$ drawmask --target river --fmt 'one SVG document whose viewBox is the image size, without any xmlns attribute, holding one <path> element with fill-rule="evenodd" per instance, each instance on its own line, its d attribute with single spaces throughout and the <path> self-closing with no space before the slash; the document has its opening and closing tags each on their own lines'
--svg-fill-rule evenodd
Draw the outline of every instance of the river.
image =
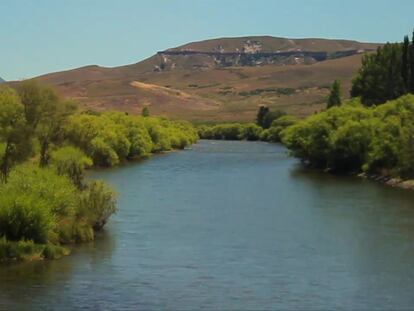
<svg viewBox="0 0 414 311">
<path fill-rule="evenodd" d="M 119 211 L 95 242 L 76 247 L 70 256 L 54 261 L 20 263 L 0 267 L 0 309 L 17 310 L 58 310 L 75 308 L 97 310 L 144 309 L 189 309 L 284 309 L 341 309 L 390 310 L 413 309 L 414 302 L 414 192 L 394 188 L 352 177 L 339 177 L 303 169 L 295 159 L 289 157 L 284 146 L 257 142 L 201 141 L 188 150 L 154 156 L 149 159 L 117 168 L 93 172 L 91 177 L 103 179 L 117 189 L 119 196 Z"/>
</svg>

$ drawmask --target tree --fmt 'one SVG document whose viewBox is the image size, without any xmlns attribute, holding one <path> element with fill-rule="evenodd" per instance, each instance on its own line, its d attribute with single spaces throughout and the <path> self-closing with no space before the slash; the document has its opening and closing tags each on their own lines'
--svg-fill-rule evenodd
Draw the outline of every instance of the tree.
<svg viewBox="0 0 414 311">
<path fill-rule="evenodd" d="M 403 77 L 405 91 L 408 91 L 410 88 L 410 62 L 409 64 L 410 48 L 411 50 L 409 38 L 410 37 L 406 36 L 404 38 L 402 54 L 402 79 Z"/>
<path fill-rule="evenodd" d="M 263 106 L 260 106 L 258 111 L 257 114 L 256 120 L 256 124 L 262 127 L 263 127 L 266 116 L 269 112 L 269 108 L 267 106 L 261 105 Z"/>
<path fill-rule="evenodd" d="M 63 128 L 66 123 L 69 116 L 76 110 L 76 106 L 70 102 L 53 102 L 50 106 L 45 109 L 35 131 L 35 135 L 40 143 L 40 166 L 44 166 L 48 164 L 50 158 L 49 151 L 51 144 L 59 144 L 63 139 Z"/>
<path fill-rule="evenodd" d="M 62 138 L 62 129 L 67 118 L 71 114 L 76 110 L 76 106 L 70 102 L 63 102 L 55 92 L 54 90 L 49 87 L 41 85 L 32 79 L 27 81 L 23 81 L 17 88 L 24 108 L 26 120 L 36 138 L 38 139 L 40 146 L 40 166 L 44 166 L 48 164 L 49 158 L 49 148 L 51 143 L 56 143 Z"/>
<path fill-rule="evenodd" d="M 409 83 L 408 92 L 413 93 L 414 93 L 414 30 L 413 32 L 412 41 L 409 50 L 409 55 L 408 59 L 409 63 L 409 75 L 410 73 Z"/>
<path fill-rule="evenodd" d="M 65 146 L 53 152 L 51 158 L 52 158 L 52 162 L 56 168 L 58 175 L 68 176 L 77 188 L 81 189 L 83 185 L 83 181 L 84 173 L 85 168 L 92 166 L 93 163 L 91 159 L 84 154 L 81 150 L 75 147 L 69 146 Z"/>
<path fill-rule="evenodd" d="M 148 117 L 150 115 L 149 110 L 150 109 L 146 106 L 144 106 L 142 110 L 141 115 L 144 117 Z"/>
<path fill-rule="evenodd" d="M 395 99 L 407 93 L 403 75 L 404 70 L 403 65 L 403 44 L 398 43 L 392 44 L 388 43 L 383 46 L 378 48 L 376 53 L 368 54 L 363 57 L 362 61 L 362 65 L 352 83 L 351 94 L 352 97 L 360 97 L 363 104 L 367 106 L 382 104 L 389 100 Z"/>
<path fill-rule="evenodd" d="M 272 122 L 280 118 L 281 117 L 286 115 L 286 113 L 282 111 L 278 110 L 274 111 L 269 111 L 264 117 L 262 123 L 262 127 L 265 129 L 269 129 L 272 124 Z"/>
<path fill-rule="evenodd" d="M 34 129 L 35 129 L 41 117 L 44 110 L 43 106 L 48 104 L 48 102 L 57 100 L 56 94 L 52 93 L 49 88 L 43 87 L 35 80 L 26 80 L 17 85 L 17 91 L 20 97 L 22 103 L 24 107 L 24 113 L 28 124 Z"/>
<path fill-rule="evenodd" d="M 341 85 L 339 80 L 335 80 L 332 85 L 331 88 L 330 94 L 328 98 L 327 107 L 328 109 L 334 106 L 340 106 L 341 104 Z"/>
<path fill-rule="evenodd" d="M 24 115 L 24 108 L 15 92 L 9 88 L 1 88 L 0 91 L 0 166 L 1 180 L 7 184 L 7 178 L 11 168 L 14 164 L 24 159 L 30 153 L 31 145 L 28 136 L 27 126 Z"/>
</svg>

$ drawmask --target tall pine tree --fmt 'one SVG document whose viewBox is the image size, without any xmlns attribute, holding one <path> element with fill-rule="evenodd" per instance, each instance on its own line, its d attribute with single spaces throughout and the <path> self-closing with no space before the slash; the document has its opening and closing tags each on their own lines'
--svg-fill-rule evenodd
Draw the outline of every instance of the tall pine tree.
<svg viewBox="0 0 414 311">
<path fill-rule="evenodd" d="M 341 104 L 341 86 L 340 81 L 336 80 L 335 80 L 331 87 L 331 91 L 330 94 L 328 98 L 327 107 L 328 109 L 334 106 L 340 106 Z"/>
<path fill-rule="evenodd" d="M 262 127 L 264 127 L 265 120 L 267 115 L 268 115 L 270 111 L 268 107 L 263 105 L 261 107 L 260 105 L 257 115 L 256 120 L 256 124 Z"/>
<path fill-rule="evenodd" d="M 414 30 L 411 44 L 409 48 L 409 71 L 410 75 L 409 76 L 409 85 L 408 90 L 410 93 L 414 93 Z"/>
<path fill-rule="evenodd" d="M 405 91 L 408 91 L 410 88 L 410 70 L 409 57 L 411 45 L 410 47 L 410 41 L 408 36 L 406 36 L 405 35 L 402 49 L 402 71 L 401 73 L 403 78 Z"/>
</svg>

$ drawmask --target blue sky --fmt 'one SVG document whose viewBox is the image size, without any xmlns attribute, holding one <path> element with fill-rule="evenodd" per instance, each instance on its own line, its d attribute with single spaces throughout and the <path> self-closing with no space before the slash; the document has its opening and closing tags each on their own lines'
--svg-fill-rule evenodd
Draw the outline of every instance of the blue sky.
<svg viewBox="0 0 414 311">
<path fill-rule="evenodd" d="M 293 38 L 314 37 L 351 39 L 373 42 L 398 41 L 414 27 L 414 0 L 396 0 L 392 1 L 378 0 L 298 0 L 294 1 L 258 0 L 110 0 L 0 0 L 0 76 L 8 80 L 22 79 L 50 72 L 64 70 L 91 64 L 106 66 L 116 66 L 137 62 L 152 55 L 157 51 L 186 43 L 210 38 L 253 35 L 268 35 Z"/>
</svg>

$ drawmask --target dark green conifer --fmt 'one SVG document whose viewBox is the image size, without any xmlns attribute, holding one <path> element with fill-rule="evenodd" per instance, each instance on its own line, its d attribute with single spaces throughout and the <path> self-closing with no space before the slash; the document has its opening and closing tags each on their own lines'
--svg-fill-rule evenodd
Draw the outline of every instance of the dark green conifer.
<svg viewBox="0 0 414 311">
<path fill-rule="evenodd" d="M 341 85 L 339 80 L 335 80 L 332 85 L 330 94 L 328 98 L 327 107 L 328 109 L 334 106 L 340 106 L 341 104 Z"/>
</svg>

